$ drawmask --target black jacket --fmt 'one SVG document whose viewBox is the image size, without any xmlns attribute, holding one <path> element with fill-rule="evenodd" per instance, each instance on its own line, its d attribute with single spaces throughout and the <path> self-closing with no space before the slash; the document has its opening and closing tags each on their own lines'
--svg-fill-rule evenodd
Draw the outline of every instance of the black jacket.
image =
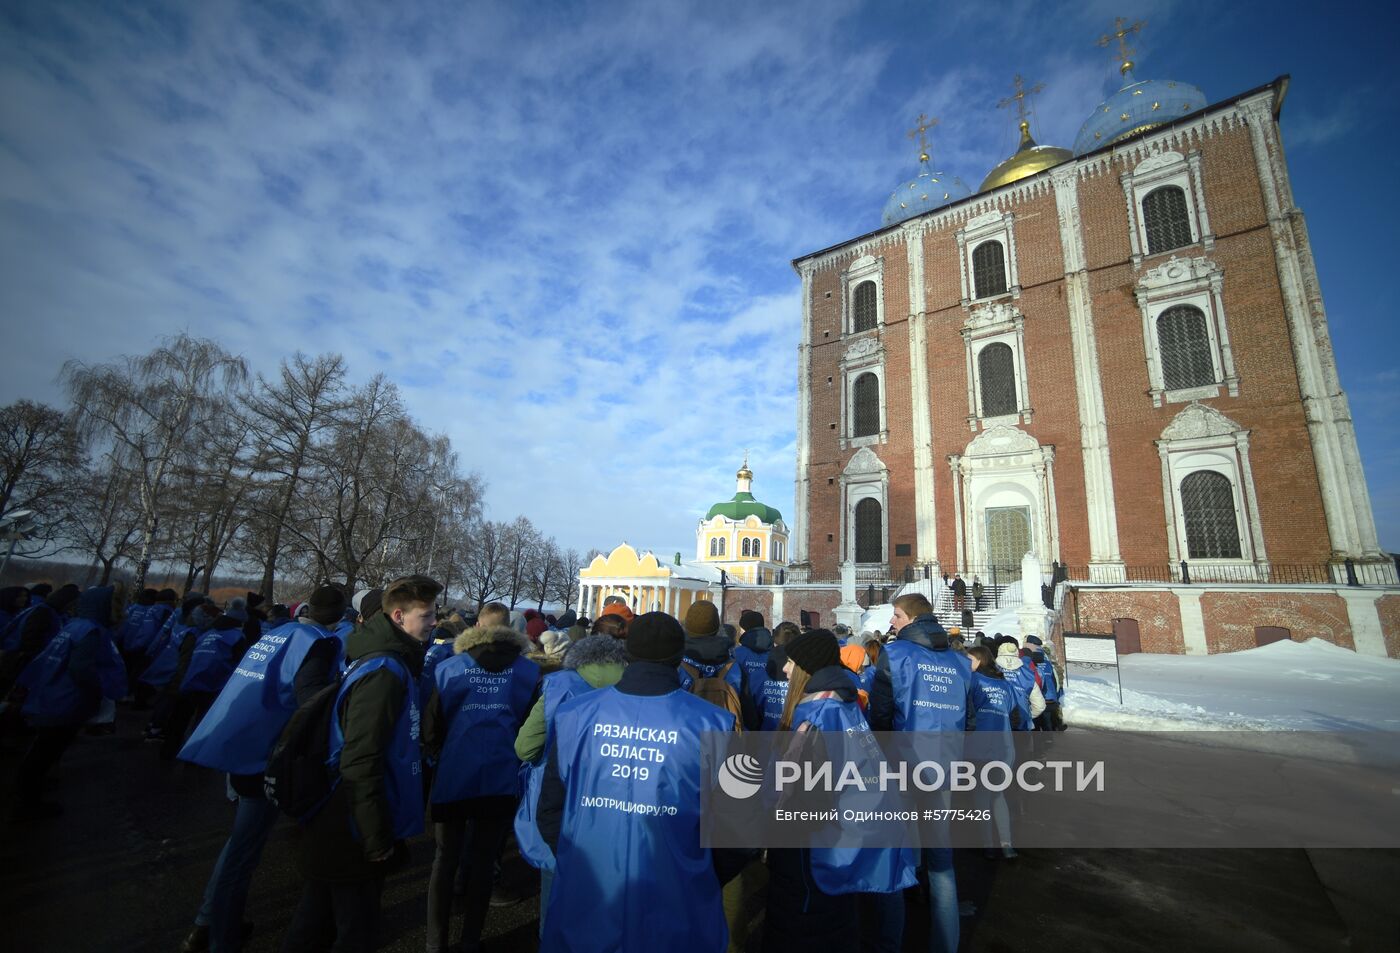
<svg viewBox="0 0 1400 953">
<path fill-rule="evenodd" d="M 300 830 L 293 846 L 297 867 L 305 879 L 332 882 L 357 882 L 388 872 L 390 864 L 370 862 L 368 858 L 401 846 L 395 841 L 391 810 L 385 783 L 386 761 L 407 692 L 414 689 L 422 670 L 425 647 L 396 627 L 383 613 L 376 614 L 347 638 L 347 657 L 351 662 L 373 652 L 395 653 L 410 671 L 408 686 L 391 667 L 376 669 L 355 682 L 347 694 L 341 719 L 344 739 L 340 762 L 340 782 L 327 805 Z M 402 858 L 403 850 L 394 850 L 394 861 Z"/>
</svg>

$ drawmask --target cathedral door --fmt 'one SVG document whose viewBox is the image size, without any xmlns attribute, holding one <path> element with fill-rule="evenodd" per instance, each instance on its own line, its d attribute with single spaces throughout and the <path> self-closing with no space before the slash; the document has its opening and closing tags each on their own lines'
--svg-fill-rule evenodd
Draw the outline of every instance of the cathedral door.
<svg viewBox="0 0 1400 953">
<path fill-rule="evenodd" d="M 998 507 L 985 510 L 988 562 L 990 566 L 997 567 L 998 572 L 1019 573 L 1022 557 L 1032 549 L 1030 510 L 1024 507 Z"/>
</svg>

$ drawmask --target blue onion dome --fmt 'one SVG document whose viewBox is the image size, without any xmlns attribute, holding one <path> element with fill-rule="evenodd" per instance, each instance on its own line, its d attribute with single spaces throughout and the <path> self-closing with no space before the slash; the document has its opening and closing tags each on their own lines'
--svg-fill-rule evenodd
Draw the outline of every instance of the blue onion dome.
<svg viewBox="0 0 1400 953">
<path fill-rule="evenodd" d="M 1159 80 L 1135 81 L 1132 75 L 1133 62 L 1125 61 L 1121 68 L 1122 74 L 1129 82 L 1097 107 L 1080 128 L 1073 147 L 1074 156 L 1081 156 L 1105 145 L 1170 122 L 1184 115 L 1203 109 L 1208 104 L 1201 90 L 1187 83 Z"/>
<path fill-rule="evenodd" d="M 907 220 L 969 196 L 971 190 L 958 178 L 934 169 L 928 154 L 924 152 L 921 156 L 917 173 L 909 180 L 898 187 L 892 192 L 884 207 L 881 224 L 888 226 Z"/>
</svg>

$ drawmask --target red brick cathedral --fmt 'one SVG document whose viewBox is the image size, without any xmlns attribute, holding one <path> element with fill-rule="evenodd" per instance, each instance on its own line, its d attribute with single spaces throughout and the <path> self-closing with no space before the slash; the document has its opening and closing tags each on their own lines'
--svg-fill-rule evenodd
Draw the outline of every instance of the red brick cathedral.
<svg viewBox="0 0 1400 953">
<path fill-rule="evenodd" d="M 1394 582 L 1395 564 L 1381 551 L 1303 216 L 1294 203 L 1279 122 L 1289 78 L 1211 104 L 1189 83 L 1136 79 L 1125 51 L 1122 89 L 1092 111 L 1071 150 L 1034 143 L 1019 77 L 1011 104 L 1022 108 L 1021 149 L 988 174 L 975 195 L 934 168 L 925 134 L 933 125 L 920 116 L 921 165 L 889 198 L 882 228 L 793 261 L 802 283 L 798 443 L 790 582 L 837 580 L 842 562 L 855 562 L 863 580 L 906 578 L 909 567 L 935 564 L 943 572 L 1019 567 L 1026 552 L 1089 582 L 1196 581 L 1343 583 L 1349 568 L 1365 583 Z"/>
</svg>

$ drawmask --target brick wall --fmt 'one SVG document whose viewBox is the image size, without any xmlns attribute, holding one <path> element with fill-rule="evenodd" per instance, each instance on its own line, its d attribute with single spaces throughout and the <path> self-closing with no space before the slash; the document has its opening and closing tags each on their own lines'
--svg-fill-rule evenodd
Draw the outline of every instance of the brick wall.
<svg viewBox="0 0 1400 953">
<path fill-rule="evenodd" d="M 1201 604 L 1207 642 L 1211 653 L 1245 650 L 1256 646 L 1254 630 L 1256 626 L 1275 626 L 1288 629 L 1292 640 L 1300 642 L 1313 637 L 1322 638 L 1341 647 L 1355 650 L 1350 621 L 1345 601 L 1333 593 L 1298 593 L 1258 591 L 1230 592 L 1209 591 L 1202 596 Z"/>
<path fill-rule="evenodd" d="M 828 629 L 836 623 L 834 608 L 842 602 L 839 589 L 831 588 L 788 588 L 784 594 L 784 620 L 800 624 L 800 611 L 805 610 L 819 612 L 819 625 Z M 770 627 L 780 620 L 770 620 Z"/>
<path fill-rule="evenodd" d="M 1070 595 L 1078 599 L 1078 630 L 1088 633 L 1112 634 L 1114 618 L 1131 618 L 1138 622 L 1142 651 L 1146 653 L 1185 654 L 1179 603 L 1175 595 L 1168 591 L 1104 590 L 1082 589 Z M 1072 630 L 1076 624 L 1073 603 L 1067 599 L 1063 617 L 1064 628 Z"/>
<path fill-rule="evenodd" d="M 1377 600 L 1377 609 L 1381 622 L 1387 655 L 1392 658 L 1400 658 L 1400 595 L 1386 595 Z"/>
<path fill-rule="evenodd" d="M 725 590 L 724 597 L 723 621 L 738 626 L 739 615 L 744 611 L 753 610 L 760 612 L 768 622 L 770 627 L 779 620 L 772 620 L 772 590 L 768 588 L 737 588 Z"/>
</svg>

